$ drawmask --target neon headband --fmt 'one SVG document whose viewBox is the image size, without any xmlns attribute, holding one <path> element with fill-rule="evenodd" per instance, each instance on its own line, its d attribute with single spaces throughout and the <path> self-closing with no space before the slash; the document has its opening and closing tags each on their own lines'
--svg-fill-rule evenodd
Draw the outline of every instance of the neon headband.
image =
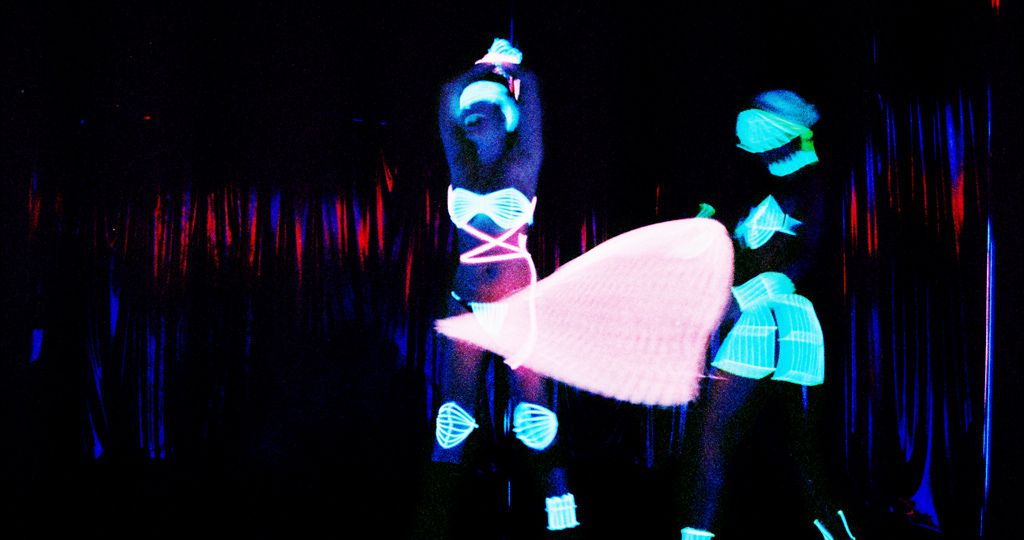
<svg viewBox="0 0 1024 540">
<path fill-rule="evenodd" d="M 487 102 L 499 106 L 505 118 L 506 133 L 514 131 L 518 124 L 519 116 L 518 108 L 513 98 L 509 94 L 507 87 L 493 81 L 477 81 L 468 85 L 461 94 L 459 100 L 460 112 L 467 110 L 474 104 L 480 102 Z"/>
</svg>

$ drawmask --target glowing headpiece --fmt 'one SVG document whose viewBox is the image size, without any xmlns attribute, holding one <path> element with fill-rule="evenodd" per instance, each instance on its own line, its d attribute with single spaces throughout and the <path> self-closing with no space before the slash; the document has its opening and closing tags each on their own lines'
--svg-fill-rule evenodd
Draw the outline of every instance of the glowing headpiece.
<svg viewBox="0 0 1024 540">
<path fill-rule="evenodd" d="M 780 157 L 769 164 L 769 172 L 776 176 L 785 176 L 818 161 L 812 141 L 813 133 L 810 128 L 819 118 L 816 108 L 795 93 L 787 90 L 772 90 L 757 95 L 753 103 L 755 107 L 741 112 L 737 117 L 736 130 L 740 148 L 751 153 L 761 153 L 779 148 L 800 137 L 800 148 Z"/>
<path fill-rule="evenodd" d="M 487 102 L 499 106 L 505 118 L 506 133 L 514 131 L 518 124 L 519 116 L 519 110 L 507 87 L 499 83 L 487 80 L 483 80 L 468 84 L 461 94 L 459 100 L 460 113 L 465 111 L 477 102 Z"/>
</svg>

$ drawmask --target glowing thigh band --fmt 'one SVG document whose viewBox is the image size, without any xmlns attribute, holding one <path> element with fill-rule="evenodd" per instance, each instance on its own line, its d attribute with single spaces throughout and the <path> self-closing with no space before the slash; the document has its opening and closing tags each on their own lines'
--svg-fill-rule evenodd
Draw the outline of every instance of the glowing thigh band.
<svg viewBox="0 0 1024 540">
<path fill-rule="evenodd" d="M 478 425 L 470 414 L 454 402 L 449 401 L 440 406 L 437 417 L 435 435 L 438 443 L 443 449 L 449 449 L 461 444 Z"/>
<path fill-rule="evenodd" d="M 516 406 L 513 415 L 513 430 L 518 438 L 529 448 L 540 451 L 551 445 L 557 433 L 558 423 L 556 413 L 542 406 L 526 402 L 522 402 Z"/>
<path fill-rule="evenodd" d="M 576 515 L 576 506 L 574 496 L 570 492 L 564 495 L 555 497 L 549 497 L 545 500 L 548 517 L 548 530 L 556 531 L 573 528 L 579 525 Z"/>
</svg>

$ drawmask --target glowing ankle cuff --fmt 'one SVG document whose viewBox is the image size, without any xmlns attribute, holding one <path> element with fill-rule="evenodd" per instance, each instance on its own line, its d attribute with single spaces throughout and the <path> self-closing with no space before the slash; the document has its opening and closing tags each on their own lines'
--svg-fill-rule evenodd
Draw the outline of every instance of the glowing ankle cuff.
<svg viewBox="0 0 1024 540">
<path fill-rule="evenodd" d="M 461 444 L 478 425 L 470 414 L 454 402 L 449 401 L 443 404 L 439 409 L 436 421 L 436 430 L 435 434 L 438 444 L 444 449 L 449 449 Z"/>
<path fill-rule="evenodd" d="M 716 535 L 707 531 L 688 527 L 681 530 L 681 540 L 703 540 L 712 538 Z"/>
<path fill-rule="evenodd" d="M 548 520 L 548 530 L 556 531 L 577 527 L 579 523 L 576 518 L 576 507 L 574 496 L 570 493 L 557 497 L 552 497 L 546 498 L 546 509 Z"/>
<path fill-rule="evenodd" d="M 521 402 L 516 407 L 513 414 L 513 430 L 519 440 L 529 448 L 540 451 L 551 445 L 557 433 L 558 425 L 557 415 L 552 411 L 542 406 L 526 402 Z"/>
</svg>

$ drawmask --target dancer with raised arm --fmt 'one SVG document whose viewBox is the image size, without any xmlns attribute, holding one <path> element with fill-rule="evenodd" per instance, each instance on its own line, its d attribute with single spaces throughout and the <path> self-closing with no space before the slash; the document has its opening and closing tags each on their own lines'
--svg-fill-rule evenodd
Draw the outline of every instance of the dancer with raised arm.
<svg viewBox="0 0 1024 540">
<path fill-rule="evenodd" d="M 728 479 L 730 458 L 769 399 L 782 405 L 789 453 L 795 458 L 803 495 L 808 527 L 815 526 L 825 540 L 854 539 L 844 512 L 834 506 L 825 478 L 811 418 L 813 406 L 808 401 L 808 387 L 823 384 L 825 355 L 823 333 L 812 302 L 800 294 L 818 259 L 825 212 L 823 180 L 813 166 L 818 160 L 810 127 L 819 119 L 816 108 L 792 91 L 774 90 L 756 95 L 751 108 L 738 113 L 736 129 L 740 149 L 758 155 L 769 173 L 752 192 L 740 194 L 751 208 L 735 227 L 736 261 L 734 300 L 721 332 L 727 335 L 714 353 L 713 369 L 694 415 L 697 447 L 691 474 L 686 477 L 692 508 L 689 525 L 682 530 L 682 540 L 713 538 L 722 490 Z"/>
<path fill-rule="evenodd" d="M 447 310 L 449 315 L 468 313 L 489 333 L 502 335 L 504 319 L 509 315 L 507 306 L 495 303 L 514 292 L 530 288 L 537 280 L 536 267 L 526 247 L 526 231 L 533 221 L 538 177 L 543 155 L 541 112 L 536 76 L 521 66 L 522 53 L 505 40 L 495 39 L 487 53 L 469 70 L 443 86 L 439 114 L 439 126 L 450 171 L 447 206 L 450 218 L 458 231 L 459 262 L 452 281 Z M 529 354 L 536 331 L 532 326 L 524 335 L 516 336 L 520 349 L 506 357 L 506 363 L 514 369 L 509 378 L 512 431 L 524 447 L 530 466 L 542 480 L 546 500 L 536 502 L 537 523 L 546 518 L 550 531 L 577 527 L 574 497 L 569 491 L 564 468 L 547 454 L 558 440 L 558 419 L 551 402 L 550 383 L 529 369 L 516 369 L 518 359 Z M 466 441 L 479 426 L 476 410 L 491 354 L 470 343 L 443 339 L 442 403 L 437 412 L 433 457 L 434 462 L 462 463 Z"/>
</svg>

